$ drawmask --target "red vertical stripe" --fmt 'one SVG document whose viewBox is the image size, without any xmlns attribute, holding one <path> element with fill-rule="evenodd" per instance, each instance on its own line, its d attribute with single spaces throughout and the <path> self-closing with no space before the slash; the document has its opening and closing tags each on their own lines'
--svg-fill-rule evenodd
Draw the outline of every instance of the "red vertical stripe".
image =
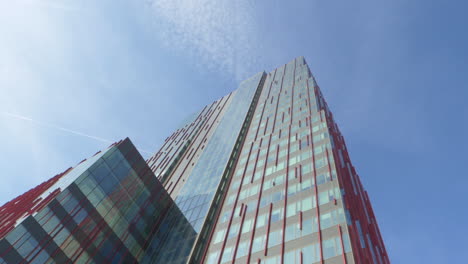
<svg viewBox="0 0 468 264">
<path fill-rule="evenodd" d="M 265 246 L 264 255 L 267 256 L 268 250 L 269 235 L 270 233 L 271 220 L 273 204 L 271 203 L 270 202 L 270 206 L 268 218 L 267 230 L 266 237 Z"/>
<path fill-rule="evenodd" d="M 302 164 L 300 164 L 299 169 L 299 182 L 302 183 Z"/>
<path fill-rule="evenodd" d="M 265 123 L 264 134 L 263 132 L 264 136 L 266 133 L 269 121 L 269 117 L 267 117 L 266 124 Z"/>
<path fill-rule="evenodd" d="M 279 143 L 277 146 L 276 157 L 275 167 L 276 166 L 278 165 L 279 151 Z"/>
<path fill-rule="evenodd" d="M 300 230 L 302 230 L 303 226 L 303 213 L 301 210 L 299 215 L 300 225 Z"/>
<path fill-rule="evenodd" d="M 260 147 L 257 152 L 255 163 L 251 179 L 250 183 L 251 182 L 252 184 L 254 180 L 257 167 L 257 165 L 260 153 Z"/>
</svg>

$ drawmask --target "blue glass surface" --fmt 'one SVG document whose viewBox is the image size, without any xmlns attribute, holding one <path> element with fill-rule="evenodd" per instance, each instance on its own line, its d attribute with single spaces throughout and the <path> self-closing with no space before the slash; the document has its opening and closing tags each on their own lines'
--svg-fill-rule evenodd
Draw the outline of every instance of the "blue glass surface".
<svg viewBox="0 0 468 264">
<path fill-rule="evenodd" d="M 164 220 L 163 226 L 167 226 L 169 235 L 165 238 L 163 242 L 157 239 L 153 240 L 150 247 L 151 252 L 144 260 L 145 263 L 158 263 L 177 264 L 186 262 L 198 235 L 202 227 L 217 189 L 226 167 L 256 91 L 263 76 L 263 72 L 257 74 L 241 83 L 238 89 L 234 92 L 232 100 L 215 131 L 207 144 L 206 148 L 190 174 L 175 201 L 177 205 L 172 208 L 173 212 L 169 212 L 170 216 Z M 181 222 L 179 215 L 181 211 L 188 221 L 188 226 L 183 217 Z"/>
</svg>

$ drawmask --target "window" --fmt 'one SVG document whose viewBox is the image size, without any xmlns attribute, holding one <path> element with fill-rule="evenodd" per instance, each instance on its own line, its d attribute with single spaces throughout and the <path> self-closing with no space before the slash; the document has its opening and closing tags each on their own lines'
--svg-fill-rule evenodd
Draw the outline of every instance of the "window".
<svg viewBox="0 0 468 264">
<path fill-rule="evenodd" d="M 249 242 L 251 241 L 245 241 L 241 243 L 240 243 L 238 248 L 237 251 L 236 258 L 240 258 L 248 254 L 247 253 L 247 252 L 249 248 Z"/>
<path fill-rule="evenodd" d="M 327 165 L 328 163 L 326 158 L 325 157 L 320 159 L 315 160 L 315 168 L 318 169 L 323 167 Z"/>
<path fill-rule="evenodd" d="M 105 193 L 109 195 L 113 190 L 114 192 L 115 187 L 118 183 L 116 179 L 114 178 L 112 174 L 108 174 L 106 177 L 106 179 L 100 182 L 100 185 L 102 189 Z M 133 188 L 137 189 L 137 190 L 142 188 L 142 186 L 140 184 L 139 188 L 134 188 L 138 186 L 133 186 Z"/>
<path fill-rule="evenodd" d="M 262 174 L 262 171 L 257 171 L 254 176 L 254 181 L 258 180 L 258 178 L 259 180 Z"/>
<path fill-rule="evenodd" d="M 297 254 L 301 252 L 298 250 L 291 250 L 293 251 L 286 252 L 285 257 L 285 263 L 292 263 L 292 264 L 296 263 L 300 263 L 300 256 Z"/>
<path fill-rule="evenodd" d="M 267 214 L 264 214 L 260 215 L 257 219 L 256 229 L 257 228 L 259 228 L 265 225 L 266 224 Z"/>
<path fill-rule="evenodd" d="M 296 238 L 295 233 L 295 225 L 297 224 L 291 224 L 287 226 L 285 232 L 286 232 L 285 237 L 285 241 L 287 242 L 292 240 Z"/>
<path fill-rule="evenodd" d="M 263 262 L 266 264 L 280 264 L 281 262 L 281 258 L 278 254 L 278 256 L 273 256 L 268 258 Z"/>
<path fill-rule="evenodd" d="M 230 211 L 225 211 L 227 212 L 224 212 L 221 218 L 221 223 L 222 223 L 226 222 L 229 218 L 230 214 Z"/>
<path fill-rule="evenodd" d="M 235 201 L 236 195 L 237 194 L 233 194 L 228 197 L 226 205 L 230 205 L 231 204 Z"/>
<path fill-rule="evenodd" d="M 242 234 L 243 233 L 251 232 L 250 231 L 252 227 L 253 221 L 253 219 L 247 219 L 249 220 L 245 220 L 243 224 L 242 230 Z"/>
<path fill-rule="evenodd" d="M 310 179 L 303 181 L 301 185 L 301 191 L 303 191 L 311 188 L 312 184 L 312 180 Z"/>
<path fill-rule="evenodd" d="M 93 177 L 87 177 L 83 179 L 83 181 L 78 184 L 78 186 L 84 195 L 86 196 L 96 187 L 96 183 Z"/>
<path fill-rule="evenodd" d="M 233 248 L 232 247 L 228 247 L 224 249 L 222 258 L 221 262 L 223 263 L 231 260 L 233 251 Z"/>
<path fill-rule="evenodd" d="M 351 251 L 350 241 L 349 240 L 349 235 L 346 233 L 342 235 L 343 242 L 345 251 L 347 253 Z"/>
<path fill-rule="evenodd" d="M 272 212 L 271 219 L 271 223 L 277 222 L 278 221 L 282 219 L 282 208 L 278 208 L 280 209 L 277 209 Z"/>
<path fill-rule="evenodd" d="M 85 209 L 81 209 L 73 218 L 75 222 L 75 223 L 80 224 L 88 214 L 86 210 Z"/>
<path fill-rule="evenodd" d="M 301 156 L 301 161 L 303 161 L 311 158 L 312 154 L 312 152 L 310 151 L 306 151 L 302 153 Z"/>
<path fill-rule="evenodd" d="M 235 181 L 231 186 L 231 189 L 235 190 L 236 189 L 240 186 L 240 180 Z"/>
<path fill-rule="evenodd" d="M 298 145 L 296 144 L 292 145 L 290 145 L 290 153 L 292 153 L 298 150 Z"/>
<path fill-rule="evenodd" d="M 330 173 L 328 172 L 324 173 L 323 173 L 319 175 L 317 175 L 317 185 L 319 185 L 327 182 L 330 181 Z"/>
<path fill-rule="evenodd" d="M 319 193 L 319 204 L 321 205 L 329 202 L 333 200 L 334 199 L 339 199 L 341 198 L 341 194 L 339 188 L 333 188 L 335 189 L 330 189 Z"/>
<path fill-rule="evenodd" d="M 96 188 L 92 191 L 91 191 L 87 197 L 89 201 L 93 204 L 93 206 L 97 207 L 97 206 L 101 200 L 106 196 L 100 188 Z"/>
<path fill-rule="evenodd" d="M 215 238 L 213 242 L 214 242 L 214 244 L 221 242 L 224 238 L 226 230 L 227 229 L 223 229 L 221 230 L 220 230 L 216 233 Z"/>
<path fill-rule="evenodd" d="M 15 243 L 21 238 L 21 241 L 17 244 L 20 245 L 20 243 L 24 242 L 24 240 L 30 236 L 28 232 L 28 234 L 26 234 L 27 232 L 26 228 L 22 225 L 18 225 L 14 230 L 9 233 L 6 237 L 9 243 L 13 245 Z"/>
<path fill-rule="evenodd" d="M 324 259 L 326 259 L 342 254 L 342 250 L 340 241 L 339 237 L 334 237 L 336 238 L 333 238 L 323 241 L 323 253 Z"/>
<path fill-rule="evenodd" d="M 53 216 L 43 225 L 43 229 L 51 236 L 53 236 L 58 232 L 59 228 L 55 228 L 60 224 L 60 220 L 55 215 L 51 215 Z"/>
<path fill-rule="evenodd" d="M 288 225 L 286 228 L 285 240 L 288 241 L 293 240 L 297 238 L 300 238 L 301 236 L 300 224 L 298 223 L 295 223 Z"/>
<path fill-rule="evenodd" d="M 303 200 L 302 201 L 302 211 L 306 211 L 311 209 L 315 207 L 313 205 L 312 203 L 314 199 L 315 201 L 315 196 L 311 196 L 313 197 L 309 197 Z"/>
<path fill-rule="evenodd" d="M 218 257 L 219 255 L 219 251 L 215 251 L 217 252 L 210 253 L 208 257 L 207 264 L 216 264 L 217 262 Z"/>
<path fill-rule="evenodd" d="M 37 245 L 38 247 L 38 243 L 36 239 L 33 238 L 35 237 L 30 236 L 24 243 L 17 248 L 18 253 L 22 256 L 26 256 L 36 248 Z M 37 249 L 36 250 L 37 252 Z"/>
<path fill-rule="evenodd" d="M 278 230 L 270 232 L 269 237 L 268 243 L 268 247 L 270 248 L 277 245 L 281 243 L 282 235 L 282 230 Z"/>
<path fill-rule="evenodd" d="M 300 158 L 301 157 L 291 157 L 289 160 L 289 166 L 292 166 L 298 162 L 299 162 Z"/>
<path fill-rule="evenodd" d="M 257 201 L 255 200 L 253 200 L 251 201 L 246 204 L 247 208 L 247 211 L 246 212 L 248 213 L 256 209 L 256 207 Z"/>
<path fill-rule="evenodd" d="M 303 166 L 302 169 L 303 175 L 308 173 L 312 171 L 312 169 L 311 164 L 307 164 Z"/>
<path fill-rule="evenodd" d="M 257 164 L 257 168 L 259 168 L 265 164 L 265 160 L 263 159 L 259 160 L 258 160 Z"/>
<path fill-rule="evenodd" d="M 320 249 L 318 244 L 316 243 L 314 244 L 313 244 L 303 248 L 302 250 L 303 254 L 303 262 L 306 263 L 312 263 L 320 261 Z"/>
<path fill-rule="evenodd" d="M 68 228 L 62 228 L 60 232 L 54 237 L 54 240 L 59 247 L 66 239 L 67 239 L 70 234 L 70 232 L 66 229 Z"/>
<path fill-rule="evenodd" d="M 286 217 L 290 217 L 295 215 L 296 213 L 296 203 L 294 202 L 287 205 L 287 213 Z"/>
<path fill-rule="evenodd" d="M 312 217 L 314 218 L 310 218 L 303 220 L 303 225 L 302 236 L 308 235 L 318 231 L 318 224 L 317 217 Z"/>
<path fill-rule="evenodd" d="M 92 173 L 92 174 L 98 183 L 99 182 L 105 177 L 109 174 L 110 174 L 111 170 L 108 165 L 105 162 L 101 161 L 103 162 L 98 162 L 90 168 L 90 170 Z"/>
<path fill-rule="evenodd" d="M 345 218 L 344 216 L 343 209 L 337 209 L 321 215 L 321 228 L 322 230 L 327 228 L 338 224 L 344 222 Z"/>
<path fill-rule="evenodd" d="M 71 194 L 70 196 L 69 194 L 68 199 L 63 200 L 61 203 L 64 209 L 69 213 L 73 211 L 74 209 L 78 204 L 78 200 L 74 197 Z M 65 201 L 67 202 L 64 202 Z"/>
<path fill-rule="evenodd" d="M 239 165 L 240 165 L 244 164 L 247 160 L 247 157 L 246 156 L 244 157 L 239 161 Z"/>
<path fill-rule="evenodd" d="M 280 175 L 278 176 L 277 176 L 274 182 L 275 182 L 275 185 L 279 185 L 283 184 L 284 179 L 284 175 Z"/>
<path fill-rule="evenodd" d="M 39 263 L 45 263 L 47 259 L 49 259 L 50 256 L 49 255 L 43 248 L 42 251 L 34 258 L 34 262 Z M 1 260 L 0 263 L 2 263 Z"/>
<path fill-rule="evenodd" d="M 282 192 L 276 192 L 272 194 L 272 203 L 274 203 L 278 201 L 282 200 L 283 194 L 282 196 Z"/>
<path fill-rule="evenodd" d="M 256 252 L 264 249 L 265 241 L 265 239 L 266 235 L 261 235 L 257 237 L 254 240 L 252 248 L 252 252 Z"/>
<path fill-rule="evenodd" d="M 228 239 L 229 238 L 233 238 L 231 237 L 237 236 L 239 229 L 239 224 L 236 224 L 232 225 L 229 231 Z"/>
</svg>

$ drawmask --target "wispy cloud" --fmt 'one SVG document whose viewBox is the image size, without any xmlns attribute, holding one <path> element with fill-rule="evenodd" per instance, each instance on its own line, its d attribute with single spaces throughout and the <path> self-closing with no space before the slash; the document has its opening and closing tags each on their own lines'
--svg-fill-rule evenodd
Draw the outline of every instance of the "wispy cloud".
<svg viewBox="0 0 468 264">
<path fill-rule="evenodd" d="M 40 126 L 56 129 L 66 132 L 85 137 L 99 141 L 112 144 L 114 142 L 113 141 L 98 137 L 90 135 L 77 131 L 69 129 L 56 125 L 41 121 L 34 120 L 31 118 L 24 116 L 7 112 L 1 112 L 1 114 L 14 118 L 32 122 Z"/>
<path fill-rule="evenodd" d="M 206 67 L 212 70 L 218 69 L 227 72 L 238 80 L 244 78 L 254 70 L 256 57 L 254 45 L 258 43 L 252 5 L 249 1 L 241 0 L 234 1 L 226 0 L 213 1 L 209 0 L 183 0 L 179 1 L 169 0 L 148 0 L 154 20 L 154 30 L 164 45 L 176 52 L 191 56 L 194 61 L 199 61 L 197 66 Z"/>
<path fill-rule="evenodd" d="M 56 129 L 79 136 L 84 137 L 95 140 L 105 143 L 111 144 L 116 141 L 114 141 L 91 135 L 67 128 L 53 124 L 47 122 L 35 120 L 29 117 L 24 116 L 3 111 L 2 110 L 1 114 L 8 117 L 17 119 L 31 122 L 35 124 L 36 125 L 48 128 Z M 148 151 L 139 149 L 140 152 L 149 153 L 147 154 L 152 154 L 153 152 Z"/>
</svg>

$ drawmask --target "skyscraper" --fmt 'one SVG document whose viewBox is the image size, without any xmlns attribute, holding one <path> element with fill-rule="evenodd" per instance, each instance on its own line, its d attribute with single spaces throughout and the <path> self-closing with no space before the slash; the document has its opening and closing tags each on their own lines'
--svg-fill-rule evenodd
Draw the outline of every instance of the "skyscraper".
<svg viewBox="0 0 468 264">
<path fill-rule="evenodd" d="M 237 90 L 205 107 L 167 138 L 159 151 L 149 158 L 144 167 L 139 159 L 127 157 L 127 163 L 135 162 L 146 169 L 134 169 L 133 178 L 138 186 L 157 186 L 153 195 L 146 195 L 145 200 L 132 191 L 119 199 L 123 201 L 133 200 L 131 210 L 126 207 L 121 213 L 128 219 L 110 241 L 121 241 L 106 247 L 102 244 L 95 244 L 92 248 L 81 241 L 78 235 L 70 236 L 81 247 L 79 252 L 86 252 L 88 261 L 98 261 L 160 263 L 390 263 L 369 199 L 350 160 L 343 138 L 323 97 L 303 57 L 299 57 L 269 73 L 259 73 L 242 82 Z M 17 212 L 14 224 L 6 223 L 0 215 L 0 263 L 9 262 L 14 257 L 29 261 L 30 254 L 23 253 L 19 240 L 12 241 L 11 237 L 30 218 L 38 219 L 45 207 L 51 207 L 64 191 L 35 200 L 37 189 L 43 190 L 61 181 L 64 176 L 57 176 L 21 197 L 0 208 L 0 213 L 15 204 L 17 200 L 24 201 L 28 213 Z M 108 184 L 104 175 L 97 181 L 102 190 L 107 185 L 132 187 L 132 181 L 122 182 L 115 174 Z M 69 251 L 67 247 L 61 250 L 70 260 L 77 261 L 76 251 Z M 75 210 L 56 217 L 75 218 Z M 92 193 L 79 195 L 84 200 L 93 201 Z M 131 233 L 135 241 L 127 242 L 126 233 Z M 7 246 L 17 252 L 14 256 L 5 251 Z M 99 206 L 87 206 L 89 214 Z M 146 222 L 139 224 L 140 215 L 144 215 Z M 46 230 L 51 240 L 55 241 L 55 235 Z M 33 232 L 26 227 L 20 232 L 27 233 Z M 146 213 L 148 203 L 152 204 L 151 211 Z M 78 175 L 73 184 L 80 186 Z M 108 230 L 115 230 L 112 224 L 108 224 Z M 54 251 L 48 252 L 55 261 Z M 113 208 L 121 208 L 117 201 Z M 111 189 L 104 194 L 112 196 Z M 107 211 L 100 213 L 106 219 Z M 62 248 L 57 241 L 55 247 Z M 100 252 L 93 255 L 88 252 Z"/>
</svg>

